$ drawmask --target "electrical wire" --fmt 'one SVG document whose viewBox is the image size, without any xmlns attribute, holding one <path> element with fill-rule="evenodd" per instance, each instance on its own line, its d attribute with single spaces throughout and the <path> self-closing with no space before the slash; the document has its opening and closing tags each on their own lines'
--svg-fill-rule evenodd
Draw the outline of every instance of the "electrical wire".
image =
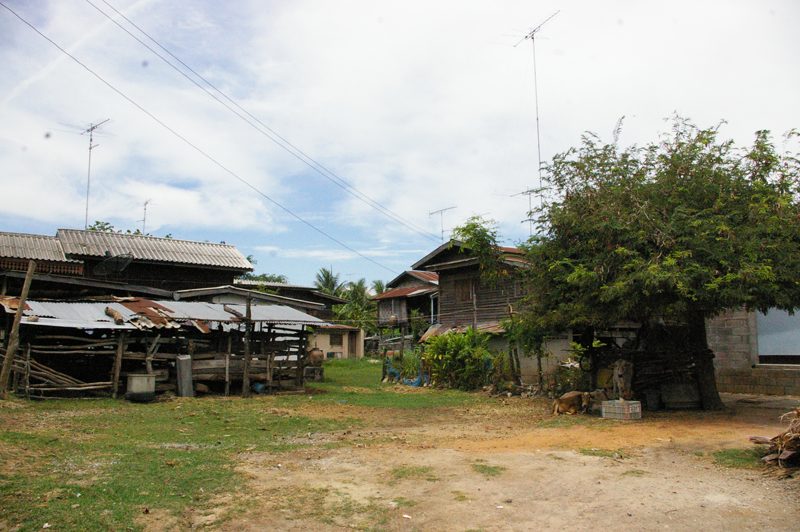
<svg viewBox="0 0 800 532">
<path fill-rule="evenodd" d="M 345 249 L 354 253 L 363 259 L 385 270 L 395 274 L 400 273 L 367 256 L 318 227 L 263 192 L 255 186 L 178 132 L 112 84 L 46 35 L 2 1 L 0 5 L 59 50 L 132 105 L 152 119 L 163 128 L 182 141 L 216 166 L 292 217 Z"/>
<path fill-rule="evenodd" d="M 178 57 L 138 25 L 131 20 L 107 1 L 102 1 L 119 16 L 176 61 L 219 94 L 231 105 L 229 105 L 131 32 L 90 0 L 84 0 L 90 5 L 169 66 L 253 128 L 313 170 L 352 196 L 373 208 L 382 214 L 424 237 L 439 241 L 438 236 L 418 227 L 407 221 L 380 203 L 359 190 L 337 174 L 312 157 L 248 111 L 211 82 Z M 240 111 L 232 109 L 232 105 Z"/>
</svg>

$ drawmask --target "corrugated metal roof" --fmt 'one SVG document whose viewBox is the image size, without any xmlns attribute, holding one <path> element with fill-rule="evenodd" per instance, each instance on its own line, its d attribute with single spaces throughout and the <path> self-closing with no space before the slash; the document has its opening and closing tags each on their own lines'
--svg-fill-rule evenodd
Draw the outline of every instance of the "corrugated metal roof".
<svg viewBox="0 0 800 532">
<path fill-rule="evenodd" d="M 81 302 L 77 303 L 65 302 L 35 301 L 27 300 L 24 313 L 26 317 L 35 316 L 41 318 L 35 322 L 23 320 L 22 324 L 34 324 L 40 326 L 49 326 L 68 327 L 84 329 L 135 329 L 135 326 L 127 322 L 136 316 L 123 306 L 117 303 L 101 303 Z M 115 324 L 113 318 L 109 317 L 105 312 L 106 307 L 110 307 L 121 314 L 125 318 L 126 322 L 120 325 Z"/>
<path fill-rule="evenodd" d="M 436 292 L 439 288 L 436 286 L 407 286 L 409 287 L 404 287 L 388 290 L 372 298 L 374 300 L 380 300 L 397 298 L 402 297 L 412 297 L 419 296 Z"/>
<path fill-rule="evenodd" d="M 321 303 L 292 298 L 269 293 L 265 293 L 240 287 L 227 285 L 222 286 L 180 290 L 174 292 L 174 296 L 176 300 L 191 300 L 197 298 L 218 295 L 238 295 L 242 297 L 249 297 L 254 300 L 267 301 L 277 304 L 295 305 L 315 309 L 324 309 L 325 305 Z"/>
<path fill-rule="evenodd" d="M 411 275 L 427 282 L 434 283 L 438 283 L 439 278 L 438 274 L 434 272 L 413 270 L 409 270 L 407 273 Z"/>
<path fill-rule="evenodd" d="M 0 232 L 0 257 L 28 259 L 48 261 L 55 261 L 68 262 L 61 244 L 57 238 L 43 235 L 39 235 L 16 233 Z"/>
<path fill-rule="evenodd" d="M 438 275 L 436 272 L 417 270 L 406 270 L 390 281 L 386 284 L 387 288 L 393 288 L 400 284 L 404 279 L 409 277 L 415 280 L 424 282 L 430 284 L 438 284 Z"/>
<path fill-rule="evenodd" d="M 114 302 L 27 301 L 22 324 L 29 325 L 69 327 L 81 329 L 124 329 L 179 328 L 183 326 L 196 327 L 195 321 L 208 322 L 214 328 L 218 324 L 226 324 L 225 328 L 230 329 L 229 324 L 239 324 L 243 321 L 236 313 L 246 314 L 245 305 L 227 305 L 211 303 L 161 300 L 157 301 L 140 298 L 127 298 Z M 251 312 L 253 321 L 270 324 L 293 325 L 327 325 L 323 320 L 284 305 L 252 305 Z M 0 304 L 9 313 L 13 313 L 20 300 L 14 298 L 0 298 Z M 113 318 L 106 314 L 107 306 L 119 313 L 126 322 L 122 324 L 115 324 Z M 236 311 L 230 313 L 226 308 Z M 202 323 L 198 328 L 203 330 Z"/>
<path fill-rule="evenodd" d="M 84 257 L 104 257 L 108 254 L 113 255 L 129 254 L 138 260 L 222 267 L 241 270 L 252 270 L 252 266 L 238 249 L 233 245 L 182 240 L 106 232 L 65 229 L 58 229 L 56 238 L 60 241 L 64 252 L 67 256 Z"/>
</svg>

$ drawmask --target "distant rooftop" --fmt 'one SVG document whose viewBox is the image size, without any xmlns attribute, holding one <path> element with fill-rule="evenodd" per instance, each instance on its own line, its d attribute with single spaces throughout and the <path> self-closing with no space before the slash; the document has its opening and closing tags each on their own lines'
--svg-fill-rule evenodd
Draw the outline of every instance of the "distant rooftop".
<svg viewBox="0 0 800 532">
<path fill-rule="evenodd" d="M 226 244 L 183 240 L 107 232 L 67 229 L 59 229 L 56 236 L 67 256 L 76 258 L 93 257 L 100 258 L 125 254 L 131 254 L 135 260 L 221 267 L 246 271 L 252 270 L 252 266 L 242 253 L 234 246 Z"/>
<path fill-rule="evenodd" d="M 60 241 L 55 237 L 43 235 L 16 233 L 0 232 L 0 257 L 7 258 L 39 260 L 44 261 L 53 261 L 68 262 Z"/>
</svg>

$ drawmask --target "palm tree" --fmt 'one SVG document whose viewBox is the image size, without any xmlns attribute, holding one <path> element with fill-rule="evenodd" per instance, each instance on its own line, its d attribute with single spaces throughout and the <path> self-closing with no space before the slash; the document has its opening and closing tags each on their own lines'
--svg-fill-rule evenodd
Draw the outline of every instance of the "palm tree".
<svg viewBox="0 0 800 532">
<path fill-rule="evenodd" d="M 386 291 L 386 286 L 383 280 L 373 280 L 372 283 L 372 290 L 375 295 L 378 295 Z"/>
<path fill-rule="evenodd" d="M 317 288 L 324 293 L 335 296 L 340 296 L 344 288 L 344 283 L 340 283 L 339 278 L 339 274 L 334 274 L 332 269 L 323 268 L 316 274 L 315 285 Z"/>
<path fill-rule="evenodd" d="M 376 331 L 375 319 L 376 311 L 376 303 L 372 300 L 366 281 L 363 277 L 357 281 L 348 283 L 340 295 L 346 300 L 345 304 L 334 306 L 334 312 L 337 319 L 346 324 L 364 329 L 369 335 Z"/>
</svg>

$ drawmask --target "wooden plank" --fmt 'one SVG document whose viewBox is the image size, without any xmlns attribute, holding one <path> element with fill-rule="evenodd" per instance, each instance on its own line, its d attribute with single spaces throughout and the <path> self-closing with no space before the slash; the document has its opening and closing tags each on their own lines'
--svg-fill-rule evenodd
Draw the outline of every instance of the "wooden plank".
<svg viewBox="0 0 800 532">
<path fill-rule="evenodd" d="M 13 359 L 19 346 L 19 329 L 21 320 L 24 310 L 26 300 L 29 292 L 36 266 L 35 262 L 31 260 L 29 262 L 27 271 L 19 301 L 19 305 L 16 312 L 9 337 L 6 352 L 0 372 L 0 398 L 4 399 L 8 399 L 8 382 Z"/>
</svg>

